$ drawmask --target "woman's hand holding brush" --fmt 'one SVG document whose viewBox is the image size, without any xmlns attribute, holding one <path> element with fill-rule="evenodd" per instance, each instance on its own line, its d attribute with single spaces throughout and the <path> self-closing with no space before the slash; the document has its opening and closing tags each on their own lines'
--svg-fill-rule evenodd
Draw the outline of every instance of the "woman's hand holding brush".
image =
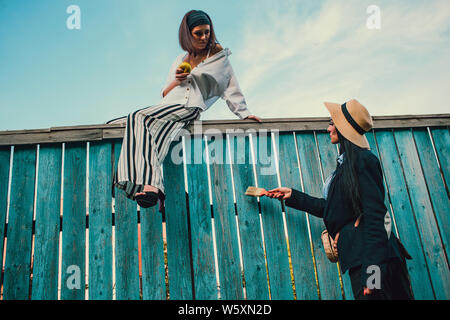
<svg viewBox="0 0 450 320">
<path fill-rule="evenodd" d="M 271 198 L 276 198 L 281 200 L 285 200 L 291 197 L 292 193 L 292 189 L 291 188 L 283 187 L 279 187 L 281 188 L 276 188 L 268 191 L 268 192 L 267 196 Z"/>
<path fill-rule="evenodd" d="M 268 191 L 263 188 L 258 188 L 254 187 L 250 186 L 252 187 L 248 187 L 245 193 L 246 195 L 258 197 L 265 196 L 272 198 L 282 199 L 284 200 L 290 197 L 292 193 L 292 189 L 284 187 L 272 189 L 273 190 Z"/>
</svg>

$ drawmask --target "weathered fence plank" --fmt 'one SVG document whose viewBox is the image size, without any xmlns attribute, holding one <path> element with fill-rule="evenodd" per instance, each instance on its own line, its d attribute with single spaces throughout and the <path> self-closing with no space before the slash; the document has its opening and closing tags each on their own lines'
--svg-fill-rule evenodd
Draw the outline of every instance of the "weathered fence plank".
<svg viewBox="0 0 450 320">
<path fill-rule="evenodd" d="M 65 143 L 64 166 L 63 201 L 62 252 L 61 289 L 61 299 L 66 300 L 81 300 L 85 299 L 85 274 L 86 226 L 86 143 L 74 143 Z"/>
<path fill-rule="evenodd" d="M 0 145 L 12 145 L 42 143 L 50 143 L 74 141 L 89 141 L 107 139 L 123 138 L 125 128 L 125 121 L 120 124 L 100 124 L 56 127 L 41 129 L 13 130 L 0 131 Z M 202 125 L 198 130 L 200 134 L 212 129 L 224 132 L 229 129 L 234 130 L 251 130 L 255 129 L 274 130 L 285 132 L 315 130 L 320 130 L 325 129 L 329 121 L 329 117 L 304 117 L 302 118 L 265 118 L 263 122 L 256 124 L 254 120 L 247 119 L 247 120 L 238 119 L 234 120 L 212 120 L 202 121 Z M 445 114 L 412 115 L 378 116 L 373 116 L 374 128 L 376 129 L 387 128 L 447 126 L 450 119 L 450 114 Z M 186 128 L 191 134 L 195 130 L 192 124 Z"/>
<path fill-rule="evenodd" d="M 233 171 L 238 217 L 239 231 L 241 242 L 245 282 L 246 295 L 247 299 L 269 299 L 269 290 L 268 286 L 266 266 L 261 228 L 260 218 L 257 199 L 244 195 L 248 186 L 256 186 L 256 182 L 253 170 L 253 163 L 251 158 L 249 136 L 238 136 L 230 140 L 230 145 L 233 149 L 232 153 Z M 241 152 L 235 150 L 245 150 Z"/>
<path fill-rule="evenodd" d="M 417 150 L 420 160 L 424 175 L 428 188 L 428 192 L 432 202 L 436 220 L 440 231 L 440 236 L 446 251 L 447 260 L 449 255 L 450 238 L 450 219 L 449 221 L 450 203 L 449 198 L 447 194 L 439 168 L 437 159 L 435 155 L 428 131 L 425 129 L 414 129 L 413 132 L 415 141 L 417 146 Z"/>
<path fill-rule="evenodd" d="M 431 132 L 442 171 L 446 184 L 447 188 L 447 192 L 449 192 L 450 186 L 450 136 L 448 126 L 443 128 L 435 128 L 431 129 Z"/>
<path fill-rule="evenodd" d="M 142 269 L 142 295 L 144 300 L 161 300 L 166 299 L 167 294 L 166 290 L 165 275 L 164 249 L 162 217 L 162 213 L 159 210 L 159 204 L 150 208 L 140 208 L 141 251 Z"/>
<path fill-rule="evenodd" d="M 7 213 L 8 198 L 9 175 L 10 168 L 11 146 L 0 147 L 0 183 L 3 187 L 0 190 L 0 260 L 3 264 L 3 258 L 5 230 L 6 219 Z M 0 276 L 0 287 L 2 284 L 2 280 Z"/>
<path fill-rule="evenodd" d="M 112 146 L 111 142 L 104 142 L 91 142 L 89 152 L 89 300 L 99 300 L 112 299 L 113 295 L 112 262 L 112 198 L 111 194 L 112 174 Z"/>
<path fill-rule="evenodd" d="M 6 250 L 5 265 L 4 269 L 3 298 L 6 300 L 22 300 L 29 299 L 30 267 L 31 258 L 32 230 L 35 178 L 36 152 L 36 146 L 30 146 L 16 146 L 14 149 L 11 188 L 10 203 L 8 222 Z"/>
<path fill-rule="evenodd" d="M 417 227 L 414 222 L 414 217 L 408 193 L 406 184 L 404 180 L 404 175 L 394 139 L 393 134 L 391 130 L 374 131 L 377 142 L 388 188 L 400 239 L 414 260 L 407 260 L 407 265 L 411 280 L 413 292 L 416 299 L 433 299 L 434 295 L 429 276 L 428 268 L 424 256 L 419 234 L 418 235 Z"/>
<path fill-rule="evenodd" d="M 313 255 L 309 233 L 309 226 L 307 213 L 285 206 L 286 220 L 289 238 L 289 244 L 296 291 L 296 296 L 298 300 L 315 300 L 319 298 L 318 290 L 313 259 Z M 292 133 L 288 134 L 280 134 L 279 159 L 279 163 L 281 186 L 285 187 L 289 187 L 302 191 L 300 172 L 295 145 L 295 138 Z"/>
<path fill-rule="evenodd" d="M 141 234 L 141 252 L 142 266 L 142 282 L 143 300 L 162 300 L 166 299 L 166 293 L 165 276 L 163 232 L 162 225 L 162 216 L 159 211 L 159 205 L 149 208 L 140 208 Z"/>
<path fill-rule="evenodd" d="M 53 144 L 51 145 L 41 145 L 39 151 L 39 161 L 36 209 L 35 236 L 34 247 L 32 292 L 32 300 L 58 300 L 58 266 L 60 222 L 61 206 L 61 182 L 62 160 L 62 144 Z"/>
<path fill-rule="evenodd" d="M 116 188 L 115 193 L 115 271 L 116 279 L 115 284 L 117 300 L 140 300 L 139 270 L 138 245 L 137 203 L 127 198 L 124 191 Z M 122 142 L 117 142 L 114 147 L 116 169 L 120 153 Z"/>
<path fill-rule="evenodd" d="M 188 197 L 189 201 L 189 211 L 191 227 L 193 269 L 195 285 L 195 298 L 200 300 L 213 299 L 217 299 L 217 290 L 214 257 L 214 250 L 212 233 L 211 214 L 208 181 L 208 177 L 206 161 L 200 163 L 192 162 L 187 164 Z M 205 147 L 203 138 L 199 136 L 192 139 L 187 139 L 185 146 L 187 155 L 198 154 L 202 155 L 205 154 Z"/>
<path fill-rule="evenodd" d="M 220 291 L 221 299 L 232 300 L 243 299 L 243 288 L 240 264 L 239 248 L 235 209 L 234 204 L 232 179 L 230 158 L 231 156 L 230 151 L 245 152 L 244 147 L 240 150 L 229 150 L 226 135 L 222 139 L 218 139 L 209 145 L 209 154 L 212 155 L 211 145 L 214 144 L 214 156 L 210 156 L 210 167 L 215 229 L 220 283 Z"/>
<path fill-rule="evenodd" d="M 417 153 L 411 129 L 395 129 L 394 134 L 399 152 L 413 210 L 420 236 L 434 291 L 437 299 L 450 299 L 450 275 L 444 251 L 435 220 L 432 206 L 430 200 Z"/>
<path fill-rule="evenodd" d="M 167 249 L 168 271 L 169 287 L 170 299 L 181 300 L 188 299 L 193 299 L 191 268 L 191 260 L 189 244 L 190 242 L 190 231 L 188 231 L 188 218 L 186 206 L 186 194 L 185 190 L 183 162 L 175 163 L 171 160 L 173 151 L 176 151 L 179 158 L 182 150 L 174 147 L 179 145 L 181 138 L 180 136 L 178 143 L 173 143 L 163 164 L 166 195 L 165 208 L 167 238 Z"/>
<path fill-rule="evenodd" d="M 283 221 L 281 202 L 263 196 L 260 201 L 267 261 L 268 267 L 271 298 L 276 300 L 285 299 L 293 299 L 294 297 L 290 274 L 288 253 Z M 256 160 L 256 169 L 258 180 L 258 185 L 268 190 L 278 187 L 275 153 L 272 146 L 272 141 L 270 132 L 268 136 L 260 135 L 258 141 L 258 145 L 254 144 L 254 149 Z"/>
</svg>

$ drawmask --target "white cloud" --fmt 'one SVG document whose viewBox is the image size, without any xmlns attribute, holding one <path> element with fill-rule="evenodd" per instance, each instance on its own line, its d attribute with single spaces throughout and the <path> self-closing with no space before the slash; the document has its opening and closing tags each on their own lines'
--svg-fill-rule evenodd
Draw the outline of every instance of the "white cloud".
<svg viewBox="0 0 450 320">
<path fill-rule="evenodd" d="M 268 117 L 289 117 L 322 116 L 328 115 L 321 102 L 326 101 L 342 102 L 355 97 L 365 104 L 373 115 L 391 114 L 444 113 L 443 107 L 450 97 L 448 90 L 449 66 L 450 4 L 446 1 L 421 2 L 403 1 L 379 1 L 381 12 L 381 30 L 370 30 L 366 28 L 367 6 L 373 4 L 362 0 L 338 1 L 324 1 L 315 11 L 302 6 L 304 2 L 289 1 L 276 7 L 272 2 L 262 2 L 243 27 L 242 47 L 233 48 L 233 64 L 250 108 L 254 113 Z M 214 116 L 230 117 L 226 109 L 222 114 L 215 112 Z"/>
</svg>

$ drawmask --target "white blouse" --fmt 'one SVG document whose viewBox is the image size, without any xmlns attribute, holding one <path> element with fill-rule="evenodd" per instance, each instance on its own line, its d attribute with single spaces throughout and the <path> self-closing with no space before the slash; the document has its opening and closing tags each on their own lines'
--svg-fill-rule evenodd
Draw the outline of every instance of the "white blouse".
<svg viewBox="0 0 450 320">
<path fill-rule="evenodd" d="M 225 100 L 230 110 L 240 118 L 243 119 L 252 114 L 247 110 L 247 105 L 236 78 L 228 58 L 231 52 L 227 47 L 216 54 L 207 58 L 192 70 L 185 80 L 179 85 L 175 87 L 162 99 L 160 103 L 165 104 L 180 104 L 186 107 L 198 107 L 204 111 L 213 105 L 217 101 L 219 97 Z M 169 72 L 165 87 L 161 90 L 161 96 L 165 89 L 175 78 L 176 69 L 183 61 L 186 54 L 184 53 L 178 56 L 174 62 Z"/>
</svg>

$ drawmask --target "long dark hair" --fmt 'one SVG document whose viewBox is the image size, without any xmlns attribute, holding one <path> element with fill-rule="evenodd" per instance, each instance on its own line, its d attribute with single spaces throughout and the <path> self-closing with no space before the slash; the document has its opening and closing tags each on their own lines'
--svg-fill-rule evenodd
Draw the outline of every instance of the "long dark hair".
<svg viewBox="0 0 450 320">
<path fill-rule="evenodd" d="M 179 30 L 179 42 L 182 49 L 190 54 L 196 55 L 192 42 L 193 38 L 187 22 L 187 19 L 190 14 L 196 10 L 191 10 L 185 14 L 180 25 Z M 213 23 L 209 15 L 205 13 L 208 18 L 210 22 L 210 35 L 207 46 L 206 46 L 205 50 L 214 49 L 216 45 L 217 41 L 214 30 Z"/>
<path fill-rule="evenodd" d="M 337 163 L 335 181 L 335 190 L 340 193 L 343 199 L 350 201 L 356 219 L 362 212 L 361 208 L 358 178 L 356 172 L 356 164 L 359 158 L 359 154 L 362 149 L 348 140 L 336 129 L 338 135 L 339 151 L 340 155 L 344 153 L 344 161 L 338 171 L 339 164 Z"/>
</svg>

